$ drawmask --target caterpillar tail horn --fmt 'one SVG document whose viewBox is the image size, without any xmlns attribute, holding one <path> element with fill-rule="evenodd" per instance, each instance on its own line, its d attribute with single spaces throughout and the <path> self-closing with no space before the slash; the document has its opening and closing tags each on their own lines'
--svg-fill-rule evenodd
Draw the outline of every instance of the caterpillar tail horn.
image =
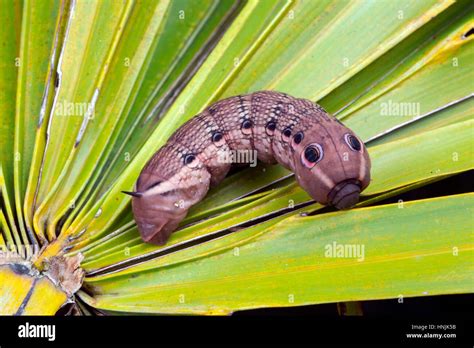
<svg viewBox="0 0 474 348">
<path fill-rule="evenodd" d="M 138 198 L 142 196 L 142 193 L 140 192 L 123 191 L 122 191 L 122 193 L 135 197 L 139 197 Z"/>
</svg>

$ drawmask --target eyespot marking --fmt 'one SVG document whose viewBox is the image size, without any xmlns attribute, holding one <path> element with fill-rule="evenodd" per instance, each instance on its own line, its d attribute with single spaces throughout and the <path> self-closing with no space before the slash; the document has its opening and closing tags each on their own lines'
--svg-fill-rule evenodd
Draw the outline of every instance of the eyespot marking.
<svg viewBox="0 0 474 348">
<path fill-rule="evenodd" d="M 184 164 L 186 165 L 190 165 L 195 159 L 196 158 L 194 154 L 186 154 L 183 159 Z"/>
<path fill-rule="evenodd" d="M 301 142 L 304 138 L 304 133 L 301 131 L 297 132 L 293 137 L 293 140 L 295 144 L 300 144 Z"/>
<path fill-rule="evenodd" d="M 301 158 L 302 164 L 306 167 L 310 169 L 314 167 L 316 163 L 317 163 L 323 159 L 324 153 L 322 148 L 320 144 L 315 143 L 311 143 L 313 144 L 308 145 L 305 149 L 301 154 Z"/>
<path fill-rule="evenodd" d="M 360 142 L 356 137 L 351 134 L 348 133 L 344 135 L 344 138 L 347 145 L 354 151 L 360 151 L 362 147 Z"/>
<path fill-rule="evenodd" d="M 290 127 L 288 127 L 284 129 L 282 133 L 284 137 L 288 138 L 290 137 L 292 132 Z"/>
<path fill-rule="evenodd" d="M 253 124 L 254 123 L 250 120 L 247 119 L 242 122 L 242 128 L 244 129 L 248 129 L 252 128 Z"/>
<path fill-rule="evenodd" d="M 246 119 L 242 122 L 241 126 L 241 130 L 243 134 L 247 135 L 251 135 L 252 133 L 253 122 L 251 120 L 247 119 Z"/>
<path fill-rule="evenodd" d="M 268 136 L 272 136 L 273 135 L 276 128 L 276 123 L 273 119 L 268 122 L 267 123 L 265 127 L 265 131 Z"/>
<path fill-rule="evenodd" d="M 219 142 L 222 138 L 223 136 L 221 132 L 217 131 L 212 134 L 212 141 L 215 143 Z"/>
</svg>

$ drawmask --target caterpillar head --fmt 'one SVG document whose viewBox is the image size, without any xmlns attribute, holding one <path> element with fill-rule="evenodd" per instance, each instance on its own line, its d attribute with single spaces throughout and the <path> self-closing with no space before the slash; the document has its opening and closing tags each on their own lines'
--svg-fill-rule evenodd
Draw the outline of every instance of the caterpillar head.
<svg viewBox="0 0 474 348">
<path fill-rule="evenodd" d="M 296 132 L 291 139 L 294 154 L 295 174 L 298 182 L 310 195 L 316 201 L 325 205 L 332 205 L 339 209 L 346 209 L 351 207 L 359 201 L 359 194 L 370 184 L 370 159 L 364 143 L 350 130 L 333 117 L 324 120 L 303 132 Z"/>
</svg>

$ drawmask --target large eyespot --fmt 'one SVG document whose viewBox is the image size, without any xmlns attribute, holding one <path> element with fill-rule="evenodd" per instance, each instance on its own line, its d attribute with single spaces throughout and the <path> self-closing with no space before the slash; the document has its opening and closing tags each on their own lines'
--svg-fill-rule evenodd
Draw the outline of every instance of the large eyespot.
<svg viewBox="0 0 474 348">
<path fill-rule="evenodd" d="M 190 165 L 195 159 L 196 158 L 194 154 L 187 154 L 186 156 L 185 154 L 183 161 L 185 165 Z"/>
<path fill-rule="evenodd" d="M 356 137 L 351 134 L 345 134 L 344 138 L 349 147 L 354 151 L 360 151 L 362 147 L 360 142 Z"/>
<path fill-rule="evenodd" d="M 314 143 L 309 145 L 308 145 L 302 153 L 301 156 L 301 160 L 304 166 L 308 168 L 311 168 L 315 166 L 315 164 L 322 160 L 324 154 L 321 145 L 317 144 L 318 143 Z"/>
</svg>

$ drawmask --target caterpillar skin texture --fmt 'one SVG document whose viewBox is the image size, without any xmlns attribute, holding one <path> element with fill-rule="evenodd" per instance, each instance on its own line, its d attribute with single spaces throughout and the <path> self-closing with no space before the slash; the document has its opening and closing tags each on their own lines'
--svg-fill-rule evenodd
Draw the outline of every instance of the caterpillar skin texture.
<svg viewBox="0 0 474 348">
<path fill-rule="evenodd" d="M 228 172 L 232 163 L 224 163 L 222 154 L 231 151 L 257 151 L 258 160 L 267 163 L 278 163 L 294 172 L 299 185 L 318 203 L 332 205 L 339 209 L 349 208 L 358 202 L 360 194 L 370 183 L 370 158 L 362 141 L 349 129 L 318 105 L 308 100 L 295 98 L 275 91 L 261 91 L 245 95 L 231 97 L 215 103 L 180 127 L 160 150 L 156 152 L 143 169 L 135 186 L 135 192 L 124 192 L 132 195 L 132 205 L 134 217 L 143 241 L 163 245 L 187 213 L 190 207 L 202 200 L 211 186 L 218 184 Z"/>
</svg>

